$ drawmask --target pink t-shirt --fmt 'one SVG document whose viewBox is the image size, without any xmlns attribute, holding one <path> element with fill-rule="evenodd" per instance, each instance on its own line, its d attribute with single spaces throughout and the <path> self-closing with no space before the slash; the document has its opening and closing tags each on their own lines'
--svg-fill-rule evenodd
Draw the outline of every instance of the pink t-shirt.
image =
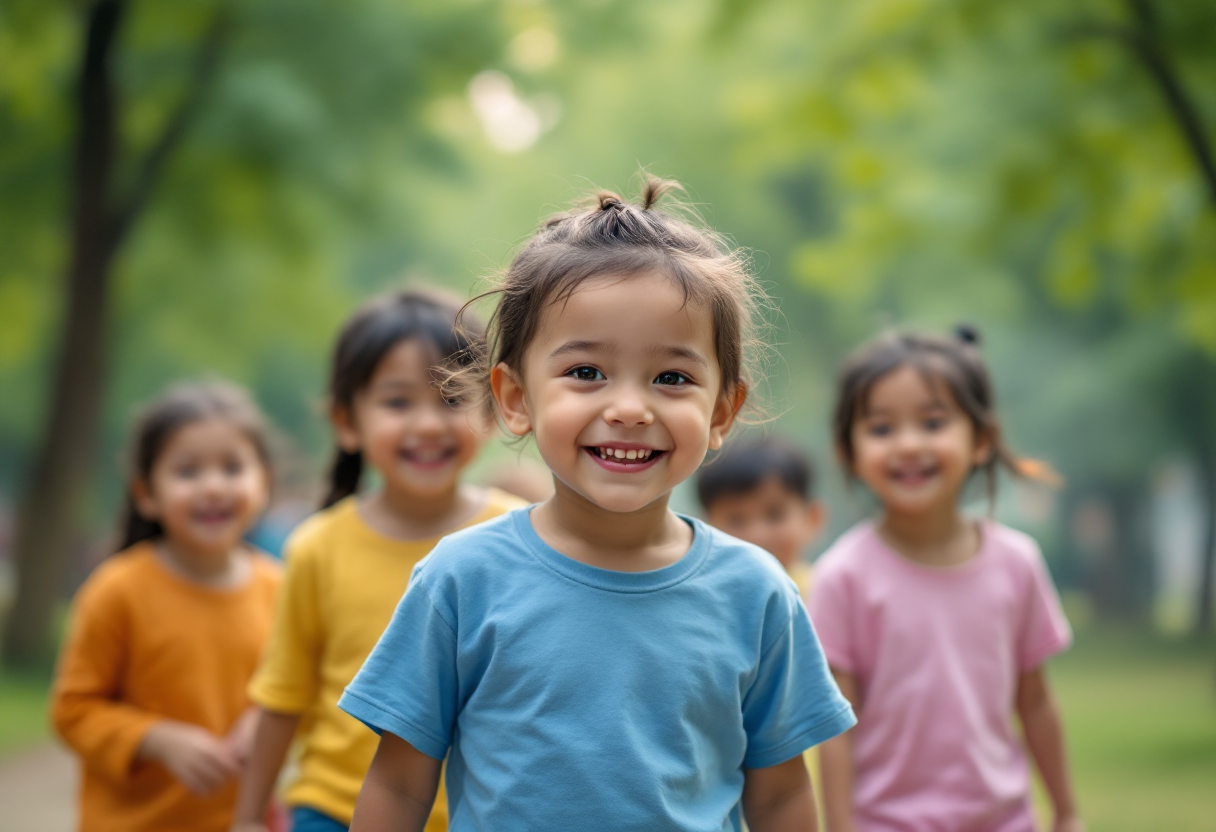
<svg viewBox="0 0 1216 832">
<path fill-rule="evenodd" d="M 854 811 L 860 832 L 1032 832 L 1035 828 L 1030 799 L 1029 771 L 1012 713 L 1019 674 L 1036 668 L 1069 644 L 1072 635 L 1037 544 L 1027 536 L 995 522 L 981 522 L 982 546 L 974 559 L 954 567 L 926 567 L 904 558 L 883 542 L 870 522 L 852 528 L 817 562 L 809 609 L 830 666 L 857 678 L 861 700 L 858 723 L 852 734 L 855 766 Z"/>
</svg>

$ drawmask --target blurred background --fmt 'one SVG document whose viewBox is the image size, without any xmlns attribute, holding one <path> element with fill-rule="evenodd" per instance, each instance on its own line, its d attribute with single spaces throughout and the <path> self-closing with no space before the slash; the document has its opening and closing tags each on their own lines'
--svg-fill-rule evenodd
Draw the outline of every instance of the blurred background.
<svg viewBox="0 0 1216 832">
<path fill-rule="evenodd" d="M 47 743 L 42 702 L 67 599 L 109 545 L 122 489 L 122 447 L 132 408 L 178 378 L 222 375 L 249 386 L 280 431 L 280 483 L 263 535 L 271 547 L 315 501 L 330 442 L 321 409 L 327 354 L 339 323 L 366 297 L 413 280 L 471 294 L 541 220 L 594 185 L 632 192 L 640 168 L 682 181 L 705 220 L 748 250 L 779 311 L 772 320 L 776 353 L 765 395 L 775 430 L 814 452 L 833 521 L 823 546 L 868 509 L 834 469 L 827 428 L 835 367 L 851 347 L 892 325 L 944 331 L 961 320 L 979 326 L 1014 449 L 1051 463 L 1065 479 L 1057 491 L 1004 483 L 996 515 L 1040 539 L 1079 635 L 1077 647 L 1055 664 L 1083 811 L 1093 830 L 1211 830 L 1216 802 L 1216 653 L 1212 617 L 1216 513 L 1216 4 L 1208 0 L 1022 0 L 752 0 L 451 0 L 441 3 L 398 0 L 174 0 L 0 0 L 0 612 L 6 612 L 0 680 L 0 804 L 62 812 L 71 792 Z M 518 452 L 491 446 L 474 474 L 488 478 Z"/>
</svg>

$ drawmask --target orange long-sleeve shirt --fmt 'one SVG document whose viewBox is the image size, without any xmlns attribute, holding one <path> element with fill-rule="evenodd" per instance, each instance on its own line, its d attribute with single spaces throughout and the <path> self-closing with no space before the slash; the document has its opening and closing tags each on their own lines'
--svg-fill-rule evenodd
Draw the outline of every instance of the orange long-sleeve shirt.
<svg viewBox="0 0 1216 832">
<path fill-rule="evenodd" d="M 80 832 L 207 830 L 227 830 L 237 796 L 235 780 L 206 798 L 193 795 L 162 766 L 135 762 L 136 753 L 149 728 L 164 718 L 199 725 L 219 736 L 227 735 L 249 704 L 245 688 L 255 669 L 273 617 L 274 596 L 280 580 L 279 566 L 266 557 L 253 558 L 252 578 L 236 589 L 218 590 L 195 584 L 174 574 L 158 561 L 150 544 L 144 542 L 102 563 L 75 598 L 71 629 L 62 649 L 52 696 L 51 715 L 56 731 L 81 758 Z"/>
</svg>

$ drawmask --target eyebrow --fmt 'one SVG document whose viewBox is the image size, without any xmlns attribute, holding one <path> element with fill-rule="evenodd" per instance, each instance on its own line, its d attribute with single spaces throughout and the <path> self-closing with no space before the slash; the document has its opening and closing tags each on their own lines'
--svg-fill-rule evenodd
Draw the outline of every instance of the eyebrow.
<svg viewBox="0 0 1216 832">
<path fill-rule="evenodd" d="M 704 367 L 708 367 L 708 362 L 696 351 L 686 347 L 675 345 L 654 348 L 654 353 L 670 357 L 687 359 L 696 363 Z"/>
<path fill-rule="evenodd" d="M 549 358 L 555 358 L 572 353 L 591 352 L 605 352 L 610 354 L 617 352 L 617 347 L 613 344 L 606 342 L 579 340 L 565 342 L 551 353 Z M 708 363 L 697 351 L 678 345 L 656 346 L 651 353 L 669 357 L 686 359 L 703 366 L 707 367 Z"/>
<path fill-rule="evenodd" d="M 397 390 L 405 390 L 420 389 L 424 386 L 415 382 L 400 380 L 379 381 L 373 388 L 380 391 Z"/>
</svg>

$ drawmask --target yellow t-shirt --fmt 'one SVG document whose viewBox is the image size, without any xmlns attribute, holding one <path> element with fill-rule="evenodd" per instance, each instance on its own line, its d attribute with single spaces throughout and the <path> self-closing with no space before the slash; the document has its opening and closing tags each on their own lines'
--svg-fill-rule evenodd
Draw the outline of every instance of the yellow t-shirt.
<svg viewBox="0 0 1216 832">
<path fill-rule="evenodd" d="M 813 783 L 817 804 L 820 814 L 820 826 L 823 827 L 823 799 L 822 782 L 818 748 L 812 748 L 805 752 L 803 756 Z M 811 565 L 804 562 L 798 562 L 788 573 L 795 583 L 805 604 L 809 600 L 811 587 L 813 582 L 813 569 Z"/>
<path fill-rule="evenodd" d="M 433 549 L 440 537 L 409 542 L 388 538 L 371 529 L 359 514 L 355 498 L 348 498 L 306 520 L 292 536 L 286 547 L 287 573 L 279 598 L 274 625 L 263 661 L 249 687 L 250 699 L 270 711 L 303 716 L 298 735 L 298 771 L 285 793 L 288 805 L 311 807 L 347 825 L 352 819 L 355 803 L 379 741 L 373 732 L 337 707 L 338 699 L 384 631 L 417 563 Z M 467 525 L 483 522 L 525 504 L 507 493 L 488 488 L 485 505 Z M 446 798 L 440 790 L 427 830 L 446 830 Z"/>
</svg>

